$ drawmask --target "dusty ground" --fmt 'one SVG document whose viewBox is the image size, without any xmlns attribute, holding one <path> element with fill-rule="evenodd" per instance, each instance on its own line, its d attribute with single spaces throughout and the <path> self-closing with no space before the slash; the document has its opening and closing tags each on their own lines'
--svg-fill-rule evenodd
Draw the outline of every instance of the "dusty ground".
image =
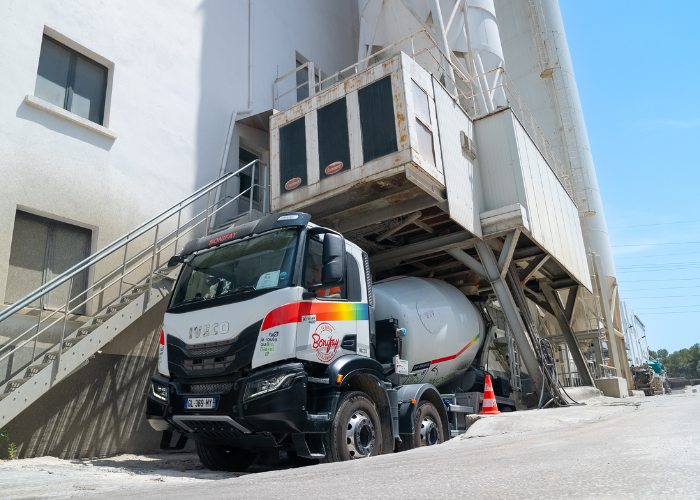
<svg viewBox="0 0 700 500">
<path fill-rule="evenodd" d="M 586 406 L 505 414 L 477 420 L 465 435 L 439 446 L 355 462 L 294 468 L 284 463 L 277 466 L 255 465 L 248 474 L 215 473 L 204 469 L 193 453 L 169 453 L 147 456 L 124 455 L 105 459 L 67 461 L 49 457 L 34 459 L 0 462 L 0 497 L 4 499 L 89 497 L 94 498 L 133 498 L 146 495 L 150 499 L 233 498 L 349 498 L 490 498 L 642 498 L 656 496 L 663 498 L 700 498 L 700 391 L 680 390 L 669 396 L 624 399 L 596 398 L 588 400 Z"/>
</svg>

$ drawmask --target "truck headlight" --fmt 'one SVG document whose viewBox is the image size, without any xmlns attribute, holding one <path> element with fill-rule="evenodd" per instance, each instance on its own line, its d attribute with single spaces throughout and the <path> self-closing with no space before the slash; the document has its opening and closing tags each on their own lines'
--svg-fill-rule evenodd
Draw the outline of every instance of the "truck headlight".
<svg viewBox="0 0 700 500">
<path fill-rule="evenodd" d="M 155 398 L 165 401 L 167 401 L 168 395 L 168 387 L 157 383 L 152 381 L 152 393 Z"/>
<path fill-rule="evenodd" d="M 264 378 L 248 382 L 244 394 L 244 400 L 248 400 L 271 392 L 277 390 L 289 387 L 292 383 L 297 373 L 283 373 L 274 375 Z"/>
</svg>

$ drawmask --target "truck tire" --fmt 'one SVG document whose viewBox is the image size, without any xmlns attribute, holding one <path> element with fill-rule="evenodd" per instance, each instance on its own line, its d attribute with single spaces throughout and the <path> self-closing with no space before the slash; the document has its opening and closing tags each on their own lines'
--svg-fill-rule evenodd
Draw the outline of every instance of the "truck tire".
<svg viewBox="0 0 700 500">
<path fill-rule="evenodd" d="M 373 401 L 362 392 L 347 392 L 342 395 L 330 431 L 324 435 L 324 444 L 326 451 L 326 455 L 320 462 L 327 463 L 345 461 L 375 456 L 381 454 L 382 432 L 381 423 Z"/>
<path fill-rule="evenodd" d="M 225 445 L 215 445 L 196 443 L 196 449 L 199 457 L 204 466 L 213 471 L 242 472 L 246 470 L 253 462 L 258 454 L 247 450 L 244 450 Z"/>
<path fill-rule="evenodd" d="M 414 424 L 415 430 L 413 434 L 400 434 L 402 440 L 401 449 L 403 451 L 425 446 L 430 446 L 444 442 L 444 436 L 443 427 L 440 415 L 434 405 L 428 401 L 419 401 L 415 411 Z"/>
</svg>

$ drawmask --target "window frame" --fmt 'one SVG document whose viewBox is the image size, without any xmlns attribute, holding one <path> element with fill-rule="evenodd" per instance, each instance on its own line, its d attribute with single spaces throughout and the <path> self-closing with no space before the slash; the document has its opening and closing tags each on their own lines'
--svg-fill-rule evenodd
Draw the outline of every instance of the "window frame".
<svg viewBox="0 0 700 500">
<path fill-rule="evenodd" d="M 88 118 L 84 119 L 101 126 L 104 126 L 105 111 L 107 102 L 107 90 L 109 79 L 109 68 L 106 66 L 86 56 L 75 49 L 67 45 L 44 33 L 42 36 L 42 43 L 39 56 L 41 59 L 41 49 L 43 49 L 43 44 L 45 40 L 55 44 L 69 52 L 70 58 L 68 72 L 68 79 L 66 83 L 66 93 L 62 109 L 68 112 L 79 116 L 71 111 L 77 64 L 77 59 L 80 58 L 98 67 L 103 70 L 105 75 L 103 85 L 101 91 L 101 103 L 98 122 L 93 122 Z M 40 99 L 42 98 L 36 95 L 36 85 L 35 83 L 34 96 Z M 39 68 L 37 64 L 37 77 L 39 74 Z"/>
</svg>

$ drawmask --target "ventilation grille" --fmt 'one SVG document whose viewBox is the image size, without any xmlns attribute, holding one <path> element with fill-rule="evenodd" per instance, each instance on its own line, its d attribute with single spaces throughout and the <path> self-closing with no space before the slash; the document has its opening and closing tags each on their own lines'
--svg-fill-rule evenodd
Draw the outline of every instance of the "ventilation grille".
<svg viewBox="0 0 700 500">
<path fill-rule="evenodd" d="M 230 391 L 234 383 L 203 383 L 201 384 L 191 384 L 189 387 L 189 392 L 197 394 L 209 394 L 226 393 Z"/>
</svg>

